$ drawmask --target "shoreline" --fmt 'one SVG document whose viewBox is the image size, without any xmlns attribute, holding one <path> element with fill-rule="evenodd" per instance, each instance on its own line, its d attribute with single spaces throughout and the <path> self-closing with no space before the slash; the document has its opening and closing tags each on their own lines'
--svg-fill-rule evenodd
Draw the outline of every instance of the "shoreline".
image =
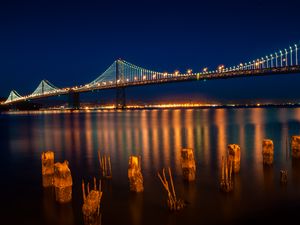
<svg viewBox="0 0 300 225">
<path fill-rule="evenodd" d="M 124 111 L 147 110 L 170 110 L 175 109 L 173 110 L 196 109 L 231 109 L 254 108 L 300 108 L 300 103 L 294 103 L 276 104 L 272 104 L 231 104 L 219 105 L 215 104 L 209 105 L 190 104 L 190 105 L 186 104 L 178 105 L 166 105 L 162 106 L 158 105 L 131 106 L 126 107 L 122 109 L 118 109 L 114 107 L 83 107 L 79 109 L 61 108 L 45 108 L 41 109 L 15 110 L 6 110 L 0 111 L 0 113 L 21 112 L 19 113 L 26 112 L 44 112 L 48 111 L 57 112 L 77 112 L 100 111 Z"/>
</svg>

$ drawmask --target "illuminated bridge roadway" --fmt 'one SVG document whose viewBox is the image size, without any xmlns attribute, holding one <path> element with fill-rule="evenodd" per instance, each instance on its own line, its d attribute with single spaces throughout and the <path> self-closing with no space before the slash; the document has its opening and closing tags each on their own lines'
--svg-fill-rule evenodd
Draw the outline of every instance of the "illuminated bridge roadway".
<svg viewBox="0 0 300 225">
<path fill-rule="evenodd" d="M 28 95 L 22 96 L 14 90 L 11 91 L 6 101 L 1 104 L 11 106 L 20 103 L 36 99 L 40 99 L 62 95 L 69 95 L 71 100 L 71 108 L 79 108 L 79 93 L 88 92 L 96 90 L 112 89 L 116 89 L 116 108 L 125 108 L 125 89 L 126 87 L 176 82 L 200 80 L 222 79 L 242 77 L 259 76 L 279 74 L 285 74 L 300 73 L 300 67 L 298 49 L 298 45 L 296 44 L 286 49 L 274 53 L 245 63 L 241 63 L 235 66 L 229 67 L 220 66 L 216 69 L 218 70 L 210 71 L 205 67 L 202 72 L 195 73 L 191 70 L 189 70 L 185 73 L 180 73 L 178 70 L 173 73 L 162 72 L 158 72 L 142 68 L 123 60 L 117 60 L 104 72 L 94 80 L 87 84 L 73 87 L 59 88 L 55 86 L 46 80 L 42 80 L 34 92 Z"/>
</svg>

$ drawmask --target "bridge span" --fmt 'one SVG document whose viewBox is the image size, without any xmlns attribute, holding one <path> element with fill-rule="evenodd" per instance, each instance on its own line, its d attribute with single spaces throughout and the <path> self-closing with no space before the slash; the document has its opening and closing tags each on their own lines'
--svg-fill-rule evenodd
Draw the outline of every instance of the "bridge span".
<svg viewBox="0 0 300 225">
<path fill-rule="evenodd" d="M 166 83 L 190 81 L 200 80 L 225 79 L 243 77 L 263 76 L 281 74 L 287 74 L 300 73 L 300 69 L 298 51 L 298 45 L 296 44 L 286 49 L 277 52 L 245 63 L 241 63 L 235 66 L 227 67 L 221 65 L 215 70 L 209 70 L 205 68 L 200 72 L 195 73 L 190 69 L 183 73 L 176 71 L 172 73 L 152 71 L 135 65 L 120 59 L 113 62 L 103 73 L 90 83 L 83 85 L 71 87 L 59 88 L 55 86 L 47 80 L 42 80 L 34 92 L 28 95 L 21 96 L 17 91 L 13 90 L 10 93 L 6 101 L 1 104 L 6 105 L 12 105 L 28 101 L 63 95 L 68 95 L 71 103 L 71 108 L 79 108 L 80 102 L 79 97 L 80 93 L 89 92 L 97 90 L 116 89 L 116 108 L 124 108 L 126 104 L 125 88 L 137 86 L 162 84 Z"/>
</svg>

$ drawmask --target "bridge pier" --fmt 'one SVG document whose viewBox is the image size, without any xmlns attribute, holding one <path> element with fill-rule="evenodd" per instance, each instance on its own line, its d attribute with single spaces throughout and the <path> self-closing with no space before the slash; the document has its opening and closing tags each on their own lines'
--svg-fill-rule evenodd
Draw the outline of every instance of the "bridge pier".
<svg viewBox="0 0 300 225">
<path fill-rule="evenodd" d="M 119 109 L 124 109 L 126 106 L 126 99 L 125 88 L 123 87 L 117 87 L 116 90 L 116 108 Z"/>
<path fill-rule="evenodd" d="M 80 107 L 80 94 L 77 92 L 70 92 L 68 98 L 68 107 L 72 109 L 79 109 Z"/>
</svg>

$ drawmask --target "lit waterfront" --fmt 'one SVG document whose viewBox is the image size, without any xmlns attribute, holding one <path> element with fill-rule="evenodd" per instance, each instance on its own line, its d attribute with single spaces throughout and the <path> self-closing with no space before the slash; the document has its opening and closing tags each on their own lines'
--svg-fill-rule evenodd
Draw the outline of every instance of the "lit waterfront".
<svg viewBox="0 0 300 225">
<path fill-rule="evenodd" d="M 8 201 L 8 196 L 12 196 L 11 205 L 7 207 L 4 221 L 22 222 L 21 217 L 8 219 L 13 211 L 12 207 L 18 203 L 23 209 L 28 201 L 32 201 L 30 213 L 25 210 L 24 215 L 32 224 L 82 224 L 81 212 L 81 179 L 99 175 L 97 149 L 112 156 L 113 180 L 104 184 L 104 194 L 102 204 L 103 224 L 193 224 L 198 221 L 206 224 L 238 222 L 238 221 L 281 206 L 282 201 L 288 206 L 293 204 L 289 200 L 299 201 L 300 197 L 298 190 L 300 181 L 296 165 L 292 163 L 286 150 L 286 139 L 300 132 L 300 108 L 285 109 L 272 109 L 254 108 L 252 109 L 175 109 L 127 111 L 108 111 L 94 112 L 90 111 L 71 113 L 67 111 L 22 113 L 1 115 L 1 138 L 4 179 L 11 183 L 12 187 L 4 198 L 4 202 Z M 42 191 L 40 169 L 40 153 L 46 150 L 54 150 L 57 162 L 65 159 L 69 161 L 74 181 L 73 204 L 68 208 L 60 208 Z M 226 196 L 219 192 L 218 181 L 221 158 L 225 154 L 229 143 L 238 143 L 241 147 L 241 173 L 235 177 L 235 189 L 232 195 Z M 176 188 L 179 196 L 185 199 L 190 204 L 179 214 L 169 214 L 165 205 L 165 194 L 156 176 L 156 172 L 167 166 L 171 166 L 174 174 Z M 140 195 L 129 194 L 127 171 L 129 155 L 141 155 L 145 186 L 145 192 Z M 183 182 L 180 164 L 180 151 L 182 147 L 194 148 L 197 167 L 196 183 L 188 184 Z M 263 138 L 271 138 L 275 143 L 274 166 L 267 171 L 262 165 L 262 142 Z M 289 182 L 285 189 L 279 185 L 279 171 L 282 167 L 289 170 Z M 16 194 L 22 186 L 22 194 Z M 34 212 L 39 212 L 38 218 Z M 217 212 L 218 216 L 211 216 Z M 251 194 L 255 193 L 256 198 Z"/>
</svg>

